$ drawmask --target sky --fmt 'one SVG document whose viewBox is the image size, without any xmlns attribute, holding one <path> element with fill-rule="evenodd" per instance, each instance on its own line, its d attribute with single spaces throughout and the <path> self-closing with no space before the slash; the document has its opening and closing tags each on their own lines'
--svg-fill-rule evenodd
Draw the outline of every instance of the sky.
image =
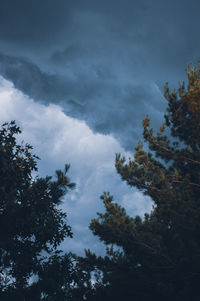
<svg viewBox="0 0 200 301">
<path fill-rule="evenodd" d="M 68 213 L 68 220 L 74 233 L 74 240 L 68 239 L 62 244 L 63 250 L 69 250 L 82 255 L 84 248 L 89 248 L 99 254 L 103 253 L 103 245 L 90 233 L 88 226 L 91 219 L 96 217 L 96 211 L 103 211 L 100 195 L 105 191 L 109 191 L 131 216 L 151 211 L 152 201 L 139 191 L 126 185 L 115 171 L 115 154 L 120 153 L 128 158 L 134 156 L 134 149 L 142 133 L 142 121 L 147 113 L 155 130 L 162 122 L 167 103 L 163 96 L 163 87 L 167 81 L 172 89 L 178 87 L 178 81 L 186 79 L 185 68 L 191 63 L 196 65 L 199 59 L 200 40 L 198 36 L 200 25 L 199 16 L 200 2 L 196 0 L 150 0 L 121 0 L 115 1 L 79 0 L 75 1 L 61 0 L 1 0 L 0 5 L 0 122 L 16 120 L 23 132 L 20 138 L 34 146 L 34 151 L 41 159 L 38 164 L 40 176 L 53 175 L 56 169 L 62 169 L 67 162 L 71 165 L 69 174 L 72 181 L 76 183 L 76 189 L 66 195 L 61 208 Z"/>
</svg>

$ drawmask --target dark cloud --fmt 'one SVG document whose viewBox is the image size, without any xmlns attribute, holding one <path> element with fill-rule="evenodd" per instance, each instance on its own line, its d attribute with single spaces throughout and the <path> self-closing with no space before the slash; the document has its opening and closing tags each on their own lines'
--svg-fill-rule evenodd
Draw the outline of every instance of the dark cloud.
<svg viewBox="0 0 200 301">
<path fill-rule="evenodd" d="M 82 47 L 77 44 L 71 44 L 71 45 L 63 50 L 60 51 L 58 50 L 54 52 L 50 59 L 52 62 L 52 63 L 61 67 L 64 64 L 70 64 L 70 62 L 75 61 L 82 59 L 84 58 L 82 57 L 87 57 L 89 54 L 87 50 L 83 47 Z"/>
<path fill-rule="evenodd" d="M 21 0 L 17 1 L 9 0 L 1 0 L 0 18 L 1 22 L 0 31 L 0 39 L 7 42 L 19 44 L 20 43 L 22 47 L 26 45 L 31 43 L 30 47 L 38 46 L 43 43 L 48 41 L 48 43 L 55 41 L 55 36 L 62 32 L 62 27 L 65 23 L 65 27 L 69 19 L 70 1 L 61 0 L 57 1 L 53 0 L 43 1 L 37 0 L 31 1 Z M 47 45 L 43 44 L 47 47 Z"/>
<path fill-rule="evenodd" d="M 200 4 L 197 0 L 189 1 L 131 1 L 66 1 L 62 0 L 36 1 L 20 0 L 16 2 L 9 0 L 1 1 L 0 18 L 1 22 L 0 31 L 0 43 L 2 51 L 0 58 L 0 73 L 6 78 L 14 82 L 15 86 L 34 99 L 47 103 L 53 102 L 61 105 L 66 114 L 86 121 L 93 131 L 107 134 L 111 133 L 128 149 L 132 148 L 141 133 L 141 121 L 147 113 L 152 116 L 154 125 L 159 124 L 165 105 L 161 94 L 164 83 L 169 80 L 172 87 L 176 86 L 177 81 L 185 78 L 184 70 L 189 62 L 196 63 L 199 58 L 200 41 L 197 36 L 197 31 L 200 25 L 198 14 Z"/>
<path fill-rule="evenodd" d="M 15 86 L 34 99 L 44 103 L 51 102 L 62 105 L 63 109 L 69 116 L 80 119 L 85 120 L 90 127 L 96 132 L 107 134 L 113 134 L 122 144 L 127 149 L 133 148 L 138 138 L 141 131 L 141 122 L 146 113 L 152 114 L 154 118 L 154 123 L 159 120 L 159 115 L 163 110 L 164 102 L 160 101 L 161 96 L 155 85 L 151 82 L 146 84 L 146 86 L 126 82 L 122 82 L 116 77 L 109 74 L 103 66 L 90 66 L 90 71 L 93 72 L 93 77 L 86 74 L 79 73 L 71 71 L 67 74 L 49 74 L 43 71 L 37 66 L 26 60 L 8 56 L 0 55 L 0 73 L 7 79 L 12 80 Z"/>
</svg>

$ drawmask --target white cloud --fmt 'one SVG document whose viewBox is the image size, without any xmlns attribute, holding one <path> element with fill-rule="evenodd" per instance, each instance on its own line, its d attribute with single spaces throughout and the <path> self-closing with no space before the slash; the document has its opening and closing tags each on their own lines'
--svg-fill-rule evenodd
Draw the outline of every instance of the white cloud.
<svg viewBox="0 0 200 301">
<path fill-rule="evenodd" d="M 138 191 L 134 191 L 131 195 L 131 193 L 127 194 L 124 195 L 122 201 L 122 207 L 123 205 L 126 209 L 128 214 L 133 215 L 138 215 L 142 216 L 145 212 L 150 212 L 152 207 L 152 202 L 150 197 L 146 196 Z"/>
<path fill-rule="evenodd" d="M 68 219 L 73 228 L 74 236 L 74 240 L 67 240 L 63 245 L 63 249 L 70 249 L 79 253 L 85 248 L 90 248 L 101 253 L 102 247 L 89 231 L 88 227 L 90 220 L 96 216 L 96 211 L 102 211 L 103 207 L 99 197 L 104 191 L 109 191 L 115 196 L 116 201 L 122 199 L 122 205 L 132 214 L 142 214 L 150 209 L 150 201 L 139 192 L 134 192 L 122 182 L 114 167 L 115 153 L 120 152 L 128 157 L 131 155 L 126 153 L 117 140 L 110 135 L 94 134 L 85 122 L 79 121 L 65 115 L 62 111 L 61 107 L 54 105 L 45 106 L 35 102 L 15 89 L 11 83 L 0 77 L 0 123 L 14 119 L 20 126 L 23 131 L 20 139 L 30 143 L 34 147 L 34 151 L 41 159 L 38 164 L 40 175 L 44 176 L 47 174 L 52 175 L 56 169 L 62 169 L 65 163 L 70 163 L 71 167 L 69 175 L 72 181 L 76 183 L 76 189 L 67 195 L 63 207 L 68 213 Z"/>
</svg>

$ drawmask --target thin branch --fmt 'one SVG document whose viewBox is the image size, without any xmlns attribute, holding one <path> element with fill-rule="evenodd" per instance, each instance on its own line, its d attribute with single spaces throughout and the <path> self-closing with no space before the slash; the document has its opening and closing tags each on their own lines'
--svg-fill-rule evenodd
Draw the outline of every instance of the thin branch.
<svg viewBox="0 0 200 301">
<path fill-rule="evenodd" d="M 173 265 L 171 266 L 175 266 L 175 264 L 167 255 L 160 253 L 158 253 L 158 251 L 152 247 L 147 244 L 143 242 L 137 242 L 139 241 L 135 242 L 136 244 L 141 245 L 153 251 L 153 253 L 157 254 L 159 256 L 163 257 L 169 262 Z"/>
<path fill-rule="evenodd" d="M 188 185 L 200 187 L 200 184 L 191 182 L 187 183 L 184 181 L 176 180 L 171 181 L 174 183 L 175 183 L 190 184 Z"/>
<path fill-rule="evenodd" d="M 164 150 L 173 154 L 175 154 L 175 152 L 165 147 L 160 145 L 161 144 L 154 142 L 156 141 L 151 140 L 151 144 L 152 143 L 157 146 Z M 185 160 L 190 161 L 193 163 L 198 164 L 200 165 L 200 161 L 194 160 L 190 158 L 186 157 L 182 155 L 179 156 L 185 159 Z"/>
</svg>

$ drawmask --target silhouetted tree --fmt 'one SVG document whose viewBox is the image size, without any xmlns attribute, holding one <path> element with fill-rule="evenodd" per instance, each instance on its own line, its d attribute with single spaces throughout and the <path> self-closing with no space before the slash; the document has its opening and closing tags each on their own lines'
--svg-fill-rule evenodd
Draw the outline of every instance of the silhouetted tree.
<svg viewBox="0 0 200 301">
<path fill-rule="evenodd" d="M 66 300 L 72 280 L 70 278 L 73 264 L 70 254 L 62 255 L 57 249 L 60 243 L 67 237 L 72 237 L 71 227 L 67 224 L 66 213 L 59 208 L 62 198 L 68 190 L 74 188 L 74 183 L 70 183 L 69 179 L 66 175 L 70 165 L 66 165 L 64 172 L 57 170 L 55 179 L 48 176 L 44 178 L 37 177 L 35 173 L 37 170 L 37 162 L 38 157 L 32 154 L 32 147 L 28 144 L 18 144 L 16 140 L 16 135 L 20 134 L 20 130 L 14 122 L 4 124 L 0 131 L 0 300 Z"/>
<path fill-rule="evenodd" d="M 112 195 L 105 193 L 102 197 L 105 207 L 105 213 L 98 213 L 98 217 L 91 221 L 90 228 L 107 246 L 107 256 L 99 257 L 87 250 L 86 258 L 79 258 L 79 265 L 88 275 L 97 272 L 101 277 L 97 277 L 91 294 L 85 294 L 86 300 L 166 300 L 200 300 L 199 284 L 200 280 L 200 71 L 190 65 L 187 70 L 188 78 L 188 86 L 186 90 L 184 82 L 179 84 L 179 90 L 170 92 L 167 83 L 164 94 L 168 104 L 164 122 L 161 126 L 159 132 L 155 135 L 147 115 L 143 123 L 143 143 L 139 142 L 133 159 L 127 160 L 119 154 L 116 155 L 116 168 L 122 179 L 132 186 L 137 188 L 145 194 L 151 197 L 153 201 L 153 207 L 151 213 L 146 213 L 143 219 L 139 216 L 131 217 L 127 215 L 125 209 L 113 201 Z"/>
</svg>

